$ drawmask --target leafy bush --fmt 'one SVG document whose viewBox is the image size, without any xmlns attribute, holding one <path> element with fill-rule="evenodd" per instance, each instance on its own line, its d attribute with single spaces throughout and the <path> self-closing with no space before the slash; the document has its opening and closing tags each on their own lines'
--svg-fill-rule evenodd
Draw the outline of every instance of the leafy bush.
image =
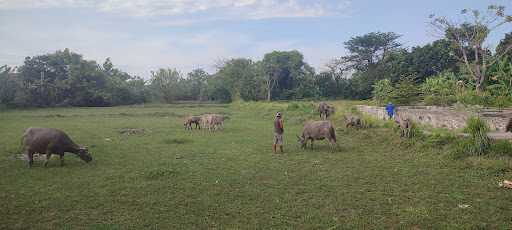
<svg viewBox="0 0 512 230">
<path fill-rule="evenodd" d="M 474 116 L 468 119 L 466 128 L 463 130 L 470 135 L 469 141 L 464 144 L 464 151 L 472 155 L 478 155 L 476 156 L 487 154 L 491 146 L 489 137 L 486 135 L 489 130 L 487 123 L 478 117 Z"/>
<path fill-rule="evenodd" d="M 457 95 L 457 101 L 460 103 L 467 105 L 479 105 L 488 106 L 493 104 L 493 98 L 490 94 L 489 92 L 483 92 L 479 94 L 476 91 L 472 90 L 465 90 L 461 92 L 461 93 Z"/>
<path fill-rule="evenodd" d="M 508 97 L 512 96 L 511 91 L 512 93 L 512 61 L 506 56 L 499 60 L 493 65 L 489 69 L 489 76 L 490 76 L 487 80 L 488 86 L 485 88 L 494 96 L 503 96 Z"/>
<path fill-rule="evenodd" d="M 373 98 L 377 103 L 381 105 L 391 100 L 393 96 L 393 91 L 394 89 L 389 79 L 384 79 L 375 83 L 373 87 Z"/>
<path fill-rule="evenodd" d="M 403 105 L 407 105 L 412 104 L 418 101 L 419 100 L 420 92 L 418 87 L 414 81 L 412 77 L 405 77 L 400 80 L 395 87 L 393 91 L 393 96 L 392 102 L 393 100 L 396 104 Z"/>
<path fill-rule="evenodd" d="M 445 72 L 436 76 L 425 79 L 427 80 L 422 84 L 420 85 L 421 91 L 424 97 L 424 103 L 427 105 L 439 105 L 443 106 L 450 105 L 456 102 L 456 96 L 455 94 L 456 90 L 456 86 L 455 75 L 450 72 Z"/>
</svg>

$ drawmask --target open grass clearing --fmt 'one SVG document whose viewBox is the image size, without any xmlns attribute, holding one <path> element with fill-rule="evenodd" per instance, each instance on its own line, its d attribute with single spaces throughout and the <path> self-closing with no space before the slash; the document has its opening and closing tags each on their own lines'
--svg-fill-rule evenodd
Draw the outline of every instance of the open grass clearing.
<svg viewBox="0 0 512 230">
<path fill-rule="evenodd" d="M 357 102 L 336 101 L 337 114 L 332 118 L 336 125 L 340 148 L 332 154 L 327 143 L 317 142 L 314 150 L 299 148 L 295 135 L 299 134 L 304 120 L 319 119 L 309 102 L 269 103 L 234 103 L 230 105 L 198 106 L 159 105 L 105 108 L 70 108 L 0 111 L 0 195 L 0 229 L 199 229 L 212 228 L 225 229 L 268 228 L 315 229 L 392 228 L 450 229 L 457 228 L 507 229 L 512 227 L 512 191 L 498 188 L 497 182 L 512 175 L 508 158 L 475 158 L 455 159 L 449 154 L 450 146 L 443 142 L 403 141 L 392 129 L 381 126 L 362 130 L 345 129 L 341 121 L 341 113 Z M 31 126 L 52 127 L 66 130 L 77 143 L 89 145 L 94 160 L 87 164 L 70 155 L 66 156 L 66 167 L 60 167 L 57 159 L 52 160 L 46 169 L 37 161 L 32 169 L 27 168 L 26 162 L 13 156 L 19 153 L 19 141 L 24 129 Z M 217 113 L 230 114 L 224 130 L 212 133 L 202 130 L 185 131 L 182 116 L 203 113 Z M 276 111 L 282 111 L 285 121 L 285 154 L 271 154 L 272 120 Z M 119 130 L 128 128 L 150 130 L 142 135 L 122 135 Z M 156 113 L 175 114 L 180 116 L 152 116 Z M 58 117 L 46 116 L 51 114 L 62 114 Z M 111 116 L 123 113 L 128 116 Z"/>
</svg>

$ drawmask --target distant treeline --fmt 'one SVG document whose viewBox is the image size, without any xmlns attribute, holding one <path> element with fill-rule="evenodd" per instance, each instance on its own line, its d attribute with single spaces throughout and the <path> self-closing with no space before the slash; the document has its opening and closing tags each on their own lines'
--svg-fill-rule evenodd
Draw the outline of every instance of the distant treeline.
<svg viewBox="0 0 512 230">
<path fill-rule="evenodd" d="M 355 99 L 375 99 L 380 102 L 390 100 L 402 103 L 408 103 L 404 98 L 421 98 L 426 93 L 430 101 L 435 102 L 453 94 L 457 89 L 455 85 L 475 91 L 475 99 L 485 94 L 503 97 L 512 103 L 512 33 L 506 34 L 494 51 L 482 45 L 491 31 L 500 26 L 512 22 L 512 16 L 505 14 L 502 6 L 488 6 L 495 19 L 485 24 L 480 12 L 472 11 L 474 21 L 465 21 L 459 24 L 452 24 L 445 17 L 432 18 L 432 26 L 440 31 L 445 37 L 426 45 L 409 48 L 399 42 L 400 35 L 392 32 L 375 32 L 353 37 L 344 43 L 348 55 L 335 59 L 326 65 L 325 70 L 318 72 L 307 63 L 299 51 L 275 51 L 265 54 L 262 60 L 239 58 L 229 59 L 217 64 L 215 73 L 210 74 L 199 68 L 185 74 L 171 67 L 151 72 L 151 77 L 148 81 L 115 68 L 109 57 L 101 64 L 85 59 L 79 54 L 74 53 L 67 49 L 49 54 L 26 58 L 22 66 L 15 68 L 6 66 L 0 67 L 0 103 L 11 107 L 88 106 L 107 106 L 153 102 L 170 103 L 181 100 L 192 100 L 229 102 L 233 100 L 286 100 L 332 98 Z"/>
</svg>

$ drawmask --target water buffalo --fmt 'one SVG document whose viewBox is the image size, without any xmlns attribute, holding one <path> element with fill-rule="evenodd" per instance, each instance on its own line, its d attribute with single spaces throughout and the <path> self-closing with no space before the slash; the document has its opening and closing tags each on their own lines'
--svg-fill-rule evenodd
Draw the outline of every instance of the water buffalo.
<svg viewBox="0 0 512 230">
<path fill-rule="evenodd" d="M 64 162 L 64 153 L 67 152 L 74 153 L 87 163 L 91 161 L 92 157 L 89 153 L 87 148 L 79 145 L 75 144 L 67 134 L 60 130 L 49 128 L 36 128 L 32 127 L 25 130 L 22 140 L 24 154 L 28 156 L 30 168 L 33 164 L 33 156 L 35 153 L 46 154 L 46 160 L 43 165 L 46 167 L 52 154 L 56 154 L 60 156 L 60 165 L 63 166 Z"/>
<path fill-rule="evenodd" d="M 314 121 L 310 122 L 307 122 L 304 126 L 301 136 L 296 136 L 298 137 L 298 141 L 301 145 L 302 149 L 307 147 L 307 141 L 310 140 L 311 142 L 311 148 L 313 148 L 313 144 L 314 140 L 320 140 L 327 139 L 332 147 L 335 147 L 336 143 L 336 138 L 335 129 L 333 125 L 332 125 L 330 121 Z"/>
<path fill-rule="evenodd" d="M 206 128 L 210 131 L 215 131 L 218 129 L 223 129 L 223 126 L 225 118 L 223 115 L 215 114 L 205 114 L 201 116 L 201 122 L 205 128 Z"/>
<path fill-rule="evenodd" d="M 223 115 L 213 114 L 213 115 L 210 121 L 210 127 L 211 127 L 215 130 L 219 129 L 220 127 L 221 131 L 224 127 L 223 128 L 225 117 Z"/>
<path fill-rule="evenodd" d="M 412 126 L 412 122 L 409 118 L 403 117 L 402 117 L 397 114 L 397 116 L 395 116 L 395 121 L 398 125 L 400 129 L 400 137 L 403 137 L 410 138 L 412 134 L 411 132 Z"/>
<path fill-rule="evenodd" d="M 320 102 L 318 107 L 318 111 L 321 119 L 325 120 L 331 115 L 335 113 L 335 109 L 334 107 L 330 105 L 325 102 Z"/>
<path fill-rule="evenodd" d="M 352 114 L 345 114 L 344 117 L 345 122 L 346 126 L 347 129 L 349 127 L 362 128 L 362 121 L 359 117 Z"/>
<path fill-rule="evenodd" d="M 200 116 L 201 125 L 202 127 L 207 129 L 210 130 L 210 124 L 213 114 L 204 114 Z"/>
<path fill-rule="evenodd" d="M 198 129 L 198 128 L 201 129 L 201 117 L 199 116 L 190 116 L 185 119 L 185 124 L 184 122 L 185 129 L 190 130 L 192 130 L 192 124 L 195 124 L 195 128 Z"/>
</svg>

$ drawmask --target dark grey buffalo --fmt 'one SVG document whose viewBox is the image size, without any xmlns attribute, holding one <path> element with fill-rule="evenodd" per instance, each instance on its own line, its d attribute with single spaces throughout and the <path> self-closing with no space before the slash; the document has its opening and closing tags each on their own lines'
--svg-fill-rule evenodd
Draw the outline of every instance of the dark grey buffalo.
<svg viewBox="0 0 512 230">
<path fill-rule="evenodd" d="M 335 109 L 334 107 L 330 105 L 325 102 L 320 102 L 318 107 L 318 111 L 321 119 L 325 120 L 331 115 L 335 113 Z"/>
<path fill-rule="evenodd" d="M 35 153 L 46 154 L 46 159 L 44 166 L 46 167 L 52 154 L 60 155 L 60 161 L 61 167 L 64 163 L 64 152 L 74 153 L 87 163 L 92 160 L 92 156 L 88 152 L 88 148 L 75 144 L 67 134 L 60 130 L 49 128 L 33 128 L 33 127 L 25 130 L 22 141 L 24 154 L 28 156 L 30 168 L 33 164 L 33 156 Z"/>
<path fill-rule="evenodd" d="M 190 130 L 192 130 L 192 124 L 195 124 L 195 128 L 197 129 L 201 129 L 201 117 L 199 116 L 190 116 L 186 118 L 184 123 L 185 129 Z"/>
<path fill-rule="evenodd" d="M 306 148 L 308 139 L 311 143 L 311 148 L 313 148 L 313 142 L 316 140 L 322 140 L 327 139 L 332 147 L 336 147 L 336 135 L 334 126 L 332 125 L 330 121 L 314 121 L 310 122 L 307 122 L 304 126 L 301 136 L 296 136 L 298 137 L 298 141 L 301 145 L 302 148 Z"/>
</svg>

